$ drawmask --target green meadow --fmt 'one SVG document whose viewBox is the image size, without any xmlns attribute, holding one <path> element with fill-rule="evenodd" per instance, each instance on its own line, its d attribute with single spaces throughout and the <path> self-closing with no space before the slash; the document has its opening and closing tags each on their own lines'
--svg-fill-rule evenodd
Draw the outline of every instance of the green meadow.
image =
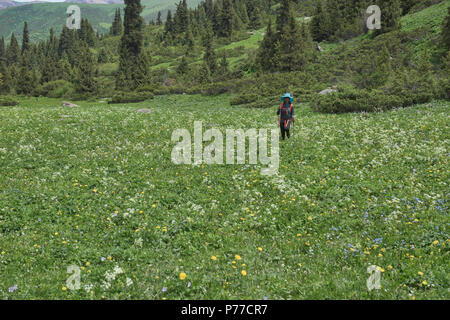
<svg viewBox="0 0 450 320">
<path fill-rule="evenodd" d="M 185 128 L 193 132 L 194 121 L 202 121 L 204 129 L 276 128 L 276 101 L 271 109 L 254 109 L 229 106 L 233 95 L 206 97 L 198 95 L 158 96 L 142 103 L 109 105 L 100 100 L 79 102 L 77 108 L 62 108 L 60 99 L 38 98 L 21 98 L 17 107 L 0 107 L 0 299 L 418 299 L 449 299 L 448 254 L 449 102 L 440 101 L 382 113 L 357 113 L 337 115 L 316 113 L 297 100 L 295 132 L 290 140 L 280 142 L 280 165 L 278 175 L 262 177 L 259 165 L 174 165 L 171 160 L 173 130 Z M 366 270 L 374 265 L 380 277 L 380 289 L 368 290 L 367 281 L 371 275 Z M 75 275 L 70 266 L 79 266 L 80 289 L 75 290 L 67 283 Z M 140 108 L 150 108 L 150 113 L 137 113 Z"/>
</svg>

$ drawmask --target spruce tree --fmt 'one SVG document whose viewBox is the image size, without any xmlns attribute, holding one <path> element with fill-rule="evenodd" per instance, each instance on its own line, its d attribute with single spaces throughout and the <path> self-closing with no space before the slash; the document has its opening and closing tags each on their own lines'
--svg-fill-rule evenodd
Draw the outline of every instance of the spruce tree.
<svg viewBox="0 0 450 320">
<path fill-rule="evenodd" d="M 261 28 L 262 24 L 262 17 L 259 5 L 256 0 L 249 0 L 248 3 L 247 13 L 249 17 L 249 25 L 253 30 Z"/>
<path fill-rule="evenodd" d="M 323 1 L 319 1 L 316 5 L 315 12 L 310 24 L 311 32 L 312 36 L 315 41 L 321 42 L 328 39 L 330 35 L 329 36 L 327 25 L 327 19 L 328 19 L 327 15 L 323 6 Z"/>
<path fill-rule="evenodd" d="M 272 72 L 278 70 L 279 65 L 277 57 L 279 50 L 279 44 L 277 40 L 275 32 L 273 31 L 272 22 L 270 19 L 268 25 L 266 32 L 258 50 L 257 55 L 256 61 L 259 66 L 261 66 L 262 70 Z"/>
<path fill-rule="evenodd" d="M 168 10 L 165 25 L 165 36 L 170 38 L 173 37 L 174 31 L 174 22 L 172 18 L 172 15 L 171 10 Z"/>
<path fill-rule="evenodd" d="M 121 16 L 121 11 L 119 7 L 117 10 L 118 19 L 117 17 L 116 30 L 116 35 L 121 35 L 123 31 L 123 24 Z"/>
<path fill-rule="evenodd" d="M 381 29 L 376 30 L 376 34 L 380 34 L 390 32 L 396 30 L 400 28 L 400 20 L 402 13 L 401 5 L 400 4 L 400 0 L 378 0 L 378 4 L 381 10 Z"/>
<path fill-rule="evenodd" d="M 233 6 L 231 0 L 223 0 L 222 7 L 220 11 L 219 18 L 219 23 L 220 27 L 218 29 L 218 35 L 221 37 L 227 38 L 231 38 L 232 33 L 233 29 L 233 21 L 234 13 Z"/>
<path fill-rule="evenodd" d="M 157 19 L 156 24 L 159 26 L 163 25 L 162 24 L 162 16 L 161 11 L 158 11 Z"/>
<path fill-rule="evenodd" d="M 26 51 L 30 49 L 30 43 L 28 27 L 26 20 L 24 23 L 23 33 L 22 44 L 22 54 Z"/>
<path fill-rule="evenodd" d="M 73 76 L 72 67 L 68 59 L 67 55 L 63 55 L 63 57 L 59 60 L 57 74 L 57 78 L 71 82 L 73 82 Z"/>
<path fill-rule="evenodd" d="M 443 23 L 441 28 L 442 32 L 441 34 L 442 42 L 443 46 L 450 50 L 450 6 L 448 9 L 448 13 Z"/>
<path fill-rule="evenodd" d="M 278 56 L 280 71 L 289 71 L 302 70 L 309 60 L 309 50 L 312 46 L 305 37 L 304 31 L 299 27 L 295 18 L 293 8 L 290 0 L 282 0 L 279 14 L 277 17 L 277 38 L 280 44 L 280 49 Z"/>
<path fill-rule="evenodd" d="M 9 46 L 7 47 L 6 52 L 6 57 L 7 65 L 9 66 L 18 62 L 19 61 L 20 49 L 16 38 L 14 34 L 15 33 L 12 33 Z"/>
<path fill-rule="evenodd" d="M 0 41 L 0 65 L 4 63 L 6 64 L 7 59 L 6 58 L 6 53 L 4 37 L 2 37 Z"/>
<path fill-rule="evenodd" d="M 143 51 L 143 31 L 144 23 L 143 19 L 140 15 L 143 9 L 139 0 L 125 0 L 124 31 L 121 40 L 119 49 L 120 53 L 119 68 L 116 79 L 116 88 L 119 90 L 134 90 L 139 86 L 148 82 L 149 66 L 147 57 Z"/>
<path fill-rule="evenodd" d="M 86 44 L 82 44 L 81 48 L 81 52 L 79 62 L 77 66 L 77 70 L 75 80 L 75 88 L 77 93 L 87 95 L 94 95 L 97 91 L 97 83 L 94 77 L 95 73 L 95 61 L 93 56 Z"/>
<path fill-rule="evenodd" d="M 121 16 L 120 8 L 118 8 L 115 12 L 114 20 L 110 29 L 110 34 L 114 36 L 121 35 L 121 34 L 123 30 L 123 26 Z"/>
<path fill-rule="evenodd" d="M 28 57 L 25 56 L 27 55 L 23 55 L 20 59 L 20 65 L 19 78 L 18 76 L 16 87 L 18 95 L 19 94 L 29 95 L 34 91 L 36 84 L 34 80 L 33 73 Z"/>
<path fill-rule="evenodd" d="M 179 65 L 178 64 L 177 70 L 176 70 L 178 74 L 183 75 L 187 74 L 189 70 L 189 68 L 187 60 L 185 56 L 183 56 Z"/>
<path fill-rule="evenodd" d="M 215 52 L 213 48 L 213 41 L 211 36 L 206 39 L 204 59 L 204 63 L 206 64 L 211 75 L 214 75 L 217 70 L 217 61 Z"/>
<path fill-rule="evenodd" d="M 7 67 L 5 62 L 1 63 L 0 61 L 0 73 L 1 73 L 3 78 L 3 82 L 1 86 L 0 84 L 0 94 L 7 94 L 10 92 L 11 84 L 10 75 Z"/>
<path fill-rule="evenodd" d="M 175 34 L 180 34 L 186 31 L 189 21 L 188 17 L 189 17 L 188 13 L 188 9 L 186 0 L 182 0 L 177 6 L 176 12 L 174 18 L 174 26 L 173 30 Z"/>
</svg>

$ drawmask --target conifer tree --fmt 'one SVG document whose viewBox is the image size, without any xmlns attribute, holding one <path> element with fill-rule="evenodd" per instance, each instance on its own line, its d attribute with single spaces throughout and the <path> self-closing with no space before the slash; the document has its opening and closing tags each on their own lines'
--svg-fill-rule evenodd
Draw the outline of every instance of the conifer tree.
<svg viewBox="0 0 450 320">
<path fill-rule="evenodd" d="M 217 61 L 215 52 L 213 48 L 213 43 L 212 37 L 208 37 L 206 40 L 205 48 L 204 61 L 207 66 L 209 71 L 211 75 L 214 75 L 217 69 Z"/>
<path fill-rule="evenodd" d="M 295 18 L 293 8 L 290 0 L 282 0 L 280 12 L 277 18 L 277 38 L 280 44 L 280 49 L 278 55 L 279 65 L 280 71 L 290 71 L 301 70 L 307 63 L 309 59 L 309 50 L 312 46 L 308 41 L 309 39 L 305 38 L 301 28 L 299 27 Z"/>
<path fill-rule="evenodd" d="M 30 49 L 30 43 L 28 27 L 26 20 L 24 23 L 23 33 L 22 44 L 22 54 L 26 51 Z"/>
<path fill-rule="evenodd" d="M 381 10 L 381 29 L 377 30 L 375 34 L 380 34 L 390 32 L 396 30 L 400 28 L 400 21 L 402 10 L 400 4 L 400 0 L 378 0 L 378 4 Z"/>
<path fill-rule="evenodd" d="M 9 72 L 5 62 L 0 62 L 0 73 L 1 73 L 3 78 L 3 82 L 0 86 L 0 93 L 3 94 L 8 94 L 10 91 L 10 86 L 11 84 Z"/>
<path fill-rule="evenodd" d="M 23 55 L 20 59 L 20 65 L 19 78 L 18 76 L 16 87 L 18 95 L 19 94 L 29 95 L 34 91 L 36 84 L 34 80 L 33 73 L 29 61 L 28 57 L 25 56 L 27 55 Z"/>
<path fill-rule="evenodd" d="M 328 19 L 327 15 L 323 6 L 323 1 L 318 1 L 316 5 L 315 11 L 310 25 L 311 31 L 312 36 L 314 40 L 320 42 L 328 39 L 330 35 L 329 34 L 327 28 L 327 19 Z"/>
<path fill-rule="evenodd" d="M 7 65 L 9 66 L 13 64 L 18 62 L 19 60 L 20 51 L 18 43 L 14 33 L 12 33 L 9 46 L 7 47 L 6 52 L 6 57 Z"/>
<path fill-rule="evenodd" d="M 6 63 L 6 53 L 4 37 L 2 37 L 0 41 L 0 65 L 4 63 L 5 65 Z"/>
<path fill-rule="evenodd" d="M 162 16 L 161 11 L 158 11 L 157 19 L 156 24 L 156 25 L 161 26 L 162 24 Z"/>
<path fill-rule="evenodd" d="M 180 63 L 177 68 L 177 73 L 181 75 L 184 75 L 188 73 L 189 68 L 187 60 L 185 56 L 183 56 Z"/>
<path fill-rule="evenodd" d="M 149 66 L 147 57 L 143 51 L 143 31 L 144 23 L 143 19 L 140 15 L 143 9 L 139 0 L 125 0 L 124 31 L 121 40 L 119 49 L 120 53 L 119 68 L 116 79 L 116 88 L 119 90 L 134 90 L 139 86 L 148 82 Z"/>
<path fill-rule="evenodd" d="M 218 35 L 221 37 L 227 38 L 231 38 L 232 33 L 233 29 L 233 23 L 234 13 L 233 6 L 231 0 L 223 0 L 222 7 L 219 14 L 219 23 L 220 27 L 218 29 Z"/>
<path fill-rule="evenodd" d="M 257 29 L 261 28 L 262 24 L 262 17 L 259 5 L 256 0 L 251 0 L 247 2 L 248 4 L 247 13 L 249 17 L 249 26 L 253 29 Z"/>
<path fill-rule="evenodd" d="M 59 60 L 57 74 L 57 78 L 71 82 L 73 82 L 74 81 L 73 76 L 72 67 L 68 59 L 67 55 L 63 55 L 63 57 Z"/>
<path fill-rule="evenodd" d="M 79 62 L 77 66 L 77 70 L 75 80 L 75 86 L 76 92 L 81 94 L 92 95 L 97 92 L 97 82 L 94 77 L 95 73 L 95 62 L 92 54 L 86 44 L 82 44 L 80 58 Z"/>
<path fill-rule="evenodd" d="M 110 29 L 110 34 L 114 36 L 121 35 L 121 34 L 123 30 L 123 26 L 121 16 L 120 8 L 118 8 L 115 12 L 114 20 Z"/>
<path fill-rule="evenodd" d="M 168 10 L 165 25 L 165 35 L 171 37 L 173 36 L 174 30 L 174 20 L 173 22 L 171 10 Z"/>
<path fill-rule="evenodd" d="M 260 45 L 258 49 L 257 56 L 256 60 L 257 64 L 261 66 L 262 70 L 272 72 L 276 71 L 279 67 L 277 57 L 279 48 L 279 44 L 276 38 L 276 35 L 273 29 L 271 20 L 269 20 L 268 26 L 263 40 Z"/>
<path fill-rule="evenodd" d="M 186 0 L 181 0 L 177 7 L 174 18 L 174 26 L 173 30 L 175 34 L 180 34 L 186 31 L 187 27 L 189 23 L 189 17 L 187 4 Z"/>
<path fill-rule="evenodd" d="M 443 46 L 450 50 L 450 6 L 448 9 L 448 13 L 443 23 L 441 28 L 442 32 L 441 35 Z"/>
<path fill-rule="evenodd" d="M 53 56 L 46 56 L 42 67 L 40 83 L 44 83 L 52 81 L 56 79 L 56 62 Z"/>
</svg>

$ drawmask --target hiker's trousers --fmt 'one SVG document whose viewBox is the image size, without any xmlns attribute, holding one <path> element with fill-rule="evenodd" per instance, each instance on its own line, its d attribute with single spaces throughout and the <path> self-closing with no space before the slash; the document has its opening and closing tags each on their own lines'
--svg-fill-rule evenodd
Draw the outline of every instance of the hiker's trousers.
<svg viewBox="0 0 450 320">
<path fill-rule="evenodd" d="M 284 141 L 287 134 L 288 139 L 289 137 L 290 139 L 290 128 L 292 120 L 290 119 L 280 119 L 280 122 L 281 136 Z"/>
<path fill-rule="evenodd" d="M 286 134 L 289 140 L 290 137 L 290 132 L 287 128 L 286 130 L 285 127 L 281 125 L 280 127 L 281 131 L 281 136 L 284 141 L 285 139 Z"/>
</svg>

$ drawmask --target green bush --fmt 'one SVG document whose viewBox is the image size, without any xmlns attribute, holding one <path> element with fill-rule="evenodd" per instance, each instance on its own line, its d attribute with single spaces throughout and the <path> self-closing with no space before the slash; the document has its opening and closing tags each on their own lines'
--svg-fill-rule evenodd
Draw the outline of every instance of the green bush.
<svg viewBox="0 0 450 320">
<path fill-rule="evenodd" d="M 60 98 L 73 96 L 74 90 L 73 84 L 65 80 L 55 80 L 57 81 L 53 81 L 45 83 L 40 86 L 36 89 L 36 91 L 35 95 L 39 96 L 39 95 L 48 97 L 53 98 Z"/>
<path fill-rule="evenodd" d="M 340 87 L 337 92 L 324 95 L 316 95 L 312 101 L 312 108 L 316 111 L 326 113 L 366 112 L 384 111 L 403 106 L 403 102 L 400 97 L 393 95 L 387 95 L 383 92 L 379 90 L 374 90 L 358 89 L 350 87 Z"/>
<path fill-rule="evenodd" d="M 18 105 L 18 102 L 11 97 L 7 96 L 0 96 L 0 106 L 14 106 Z"/>
<path fill-rule="evenodd" d="M 258 100 L 259 100 L 260 95 L 253 93 L 249 93 L 246 92 L 242 93 L 233 98 L 230 103 L 232 105 L 240 105 L 252 103 Z"/>
<path fill-rule="evenodd" d="M 140 92 L 132 91 L 134 92 L 118 92 L 113 96 L 111 101 L 107 102 L 110 104 L 123 103 L 132 103 L 144 101 L 153 98 L 153 92 L 148 91 L 144 91 Z"/>
</svg>

